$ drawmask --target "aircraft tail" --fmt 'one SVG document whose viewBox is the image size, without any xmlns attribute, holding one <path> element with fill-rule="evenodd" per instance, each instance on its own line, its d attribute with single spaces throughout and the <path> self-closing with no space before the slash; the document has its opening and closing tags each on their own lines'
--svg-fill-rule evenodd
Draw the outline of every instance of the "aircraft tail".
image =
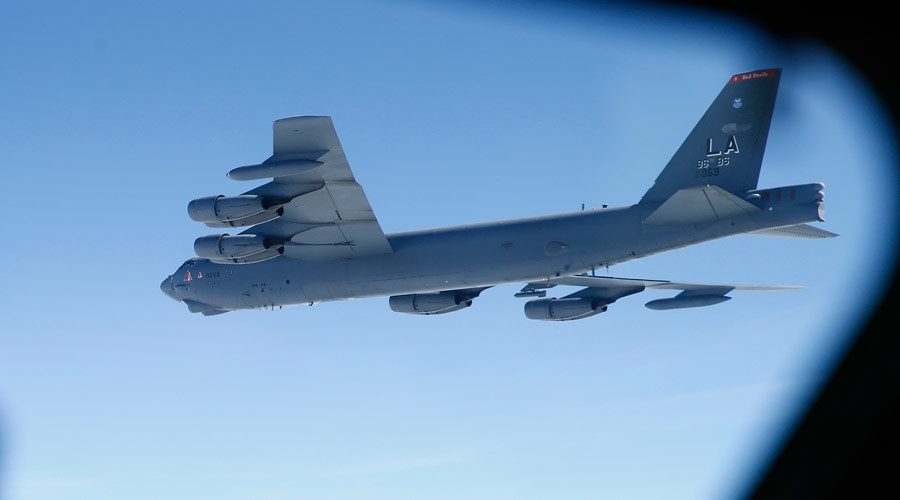
<svg viewBox="0 0 900 500">
<path fill-rule="evenodd" d="M 756 188 L 781 74 L 781 69 L 769 69 L 733 75 L 726 85 L 657 178 L 654 185 L 644 194 L 641 203 L 662 203 L 682 189 L 713 185 L 732 193 L 740 193 Z"/>
</svg>

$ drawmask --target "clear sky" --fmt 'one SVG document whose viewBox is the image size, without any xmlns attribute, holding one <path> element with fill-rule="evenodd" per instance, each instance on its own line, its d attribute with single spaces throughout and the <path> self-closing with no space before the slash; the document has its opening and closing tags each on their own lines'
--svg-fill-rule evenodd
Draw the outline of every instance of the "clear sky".
<svg viewBox="0 0 900 500">
<path fill-rule="evenodd" d="M 743 489 L 778 443 L 869 306 L 878 299 L 895 241 L 897 152 L 884 111 L 849 65 L 812 40 L 779 46 L 751 25 L 707 13 L 609 7 L 571 8 L 404 2 L 34 2 L 0 3 L 0 160 L 4 222 L 0 349 L 0 495 L 9 499 L 547 499 L 727 499 Z M 614 267 L 611 276 L 699 282 L 802 285 L 803 291 L 733 293 L 734 300 L 709 308 L 659 312 L 642 307 L 661 291 L 627 297 L 597 317 L 562 324 L 526 320 L 514 285 L 489 289 L 468 310 L 429 318 L 392 313 L 385 298 L 201 317 L 161 295 L 158 283 L 191 254 L 193 239 L 213 231 L 187 218 L 186 203 L 197 196 L 241 193 L 252 186 L 226 179 L 229 168 L 258 162 L 271 155 L 271 121 L 296 114 L 331 114 L 351 165 L 385 232 L 553 213 L 637 201 L 732 74 L 771 67 L 784 68 L 759 186 L 825 182 L 827 229 L 842 236 L 819 241 L 738 236 Z"/>
</svg>

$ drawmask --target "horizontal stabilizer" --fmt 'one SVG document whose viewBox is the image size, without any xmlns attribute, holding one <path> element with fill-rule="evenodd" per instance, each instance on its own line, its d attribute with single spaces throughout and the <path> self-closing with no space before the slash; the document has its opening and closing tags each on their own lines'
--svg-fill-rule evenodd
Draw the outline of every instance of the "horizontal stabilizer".
<svg viewBox="0 0 900 500">
<path fill-rule="evenodd" d="M 766 236 L 812 239 L 837 237 L 839 235 L 807 224 L 799 224 L 797 225 L 767 229 L 746 233 L 746 234 Z"/>
<path fill-rule="evenodd" d="M 755 213 L 761 209 L 717 186 L 707 185 L 708 186 L 681 189 L 676 192 L 644 220 L 644 224 L 657 226 L 666 225 L 679 225 L 707 223 Z"/>
</svg>

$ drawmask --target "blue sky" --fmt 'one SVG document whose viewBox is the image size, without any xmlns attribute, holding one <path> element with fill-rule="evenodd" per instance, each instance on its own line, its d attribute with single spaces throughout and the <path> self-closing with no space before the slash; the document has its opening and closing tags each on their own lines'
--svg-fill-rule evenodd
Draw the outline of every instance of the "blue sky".
<svg viewBox="0 0 900 500">
<path fill-rule="evenodd" d="M 242 3 L 32 2 L 0 5 L 0 164 L 4 173 L 3 318 L 0 340 L 0 495 L 8 499 L 469 498 L 730 498 L 743 488 L 781 438 L 879 293 L 894 250 L 896 219 L 895 148 L 885 112 L 849 64 L 812 40 L 780 46 L 749 25 L 709 13 L 609 7 L 558 8 L 342 1 Z M 232 167 L 260 162 L 271 153 L 271 121 L 296 114 L 331 114 L 356 176 L 386 232 L 570 211 L 637 201 L 732 74 L 771 66 L 784 70 L 759 186 L 825 182 L 827 229 L 842 236 L 821 241 L 739 236 L 614 267 L 609 275 L 694 282 L 803 285 L 803 291 L 734 294 L 733 301 L 705 309 L 657 312 L 642 307 L 660 292 L 625 298 L 598 317 L 560 324 L 528 321 L 510 286 L 489 289 L 467 311 L 434 317 L 397 315 L 382 298 L 200 318 L 160 294 L 157 284 L 192 253 L 192 241 L 210 230 L 188 219 L 185 204 L 198 196 L 239 193 L 251 187 L 224 177 Z"/>
</svg>

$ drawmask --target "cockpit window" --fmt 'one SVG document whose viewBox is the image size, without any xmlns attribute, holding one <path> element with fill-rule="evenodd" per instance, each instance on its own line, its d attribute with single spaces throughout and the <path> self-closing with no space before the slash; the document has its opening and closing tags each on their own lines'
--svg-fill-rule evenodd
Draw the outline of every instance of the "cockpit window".
<svg viewBox="0 0 900 500">
<path fill-rule="evenodd" d="M 193 259 L 189 259 L 182 264 L 179 269 L 180 270 L 184 269 L 189 268 L 195 265 L 199 259 L 197 258 L 191 258 Z"/>
</svg>

